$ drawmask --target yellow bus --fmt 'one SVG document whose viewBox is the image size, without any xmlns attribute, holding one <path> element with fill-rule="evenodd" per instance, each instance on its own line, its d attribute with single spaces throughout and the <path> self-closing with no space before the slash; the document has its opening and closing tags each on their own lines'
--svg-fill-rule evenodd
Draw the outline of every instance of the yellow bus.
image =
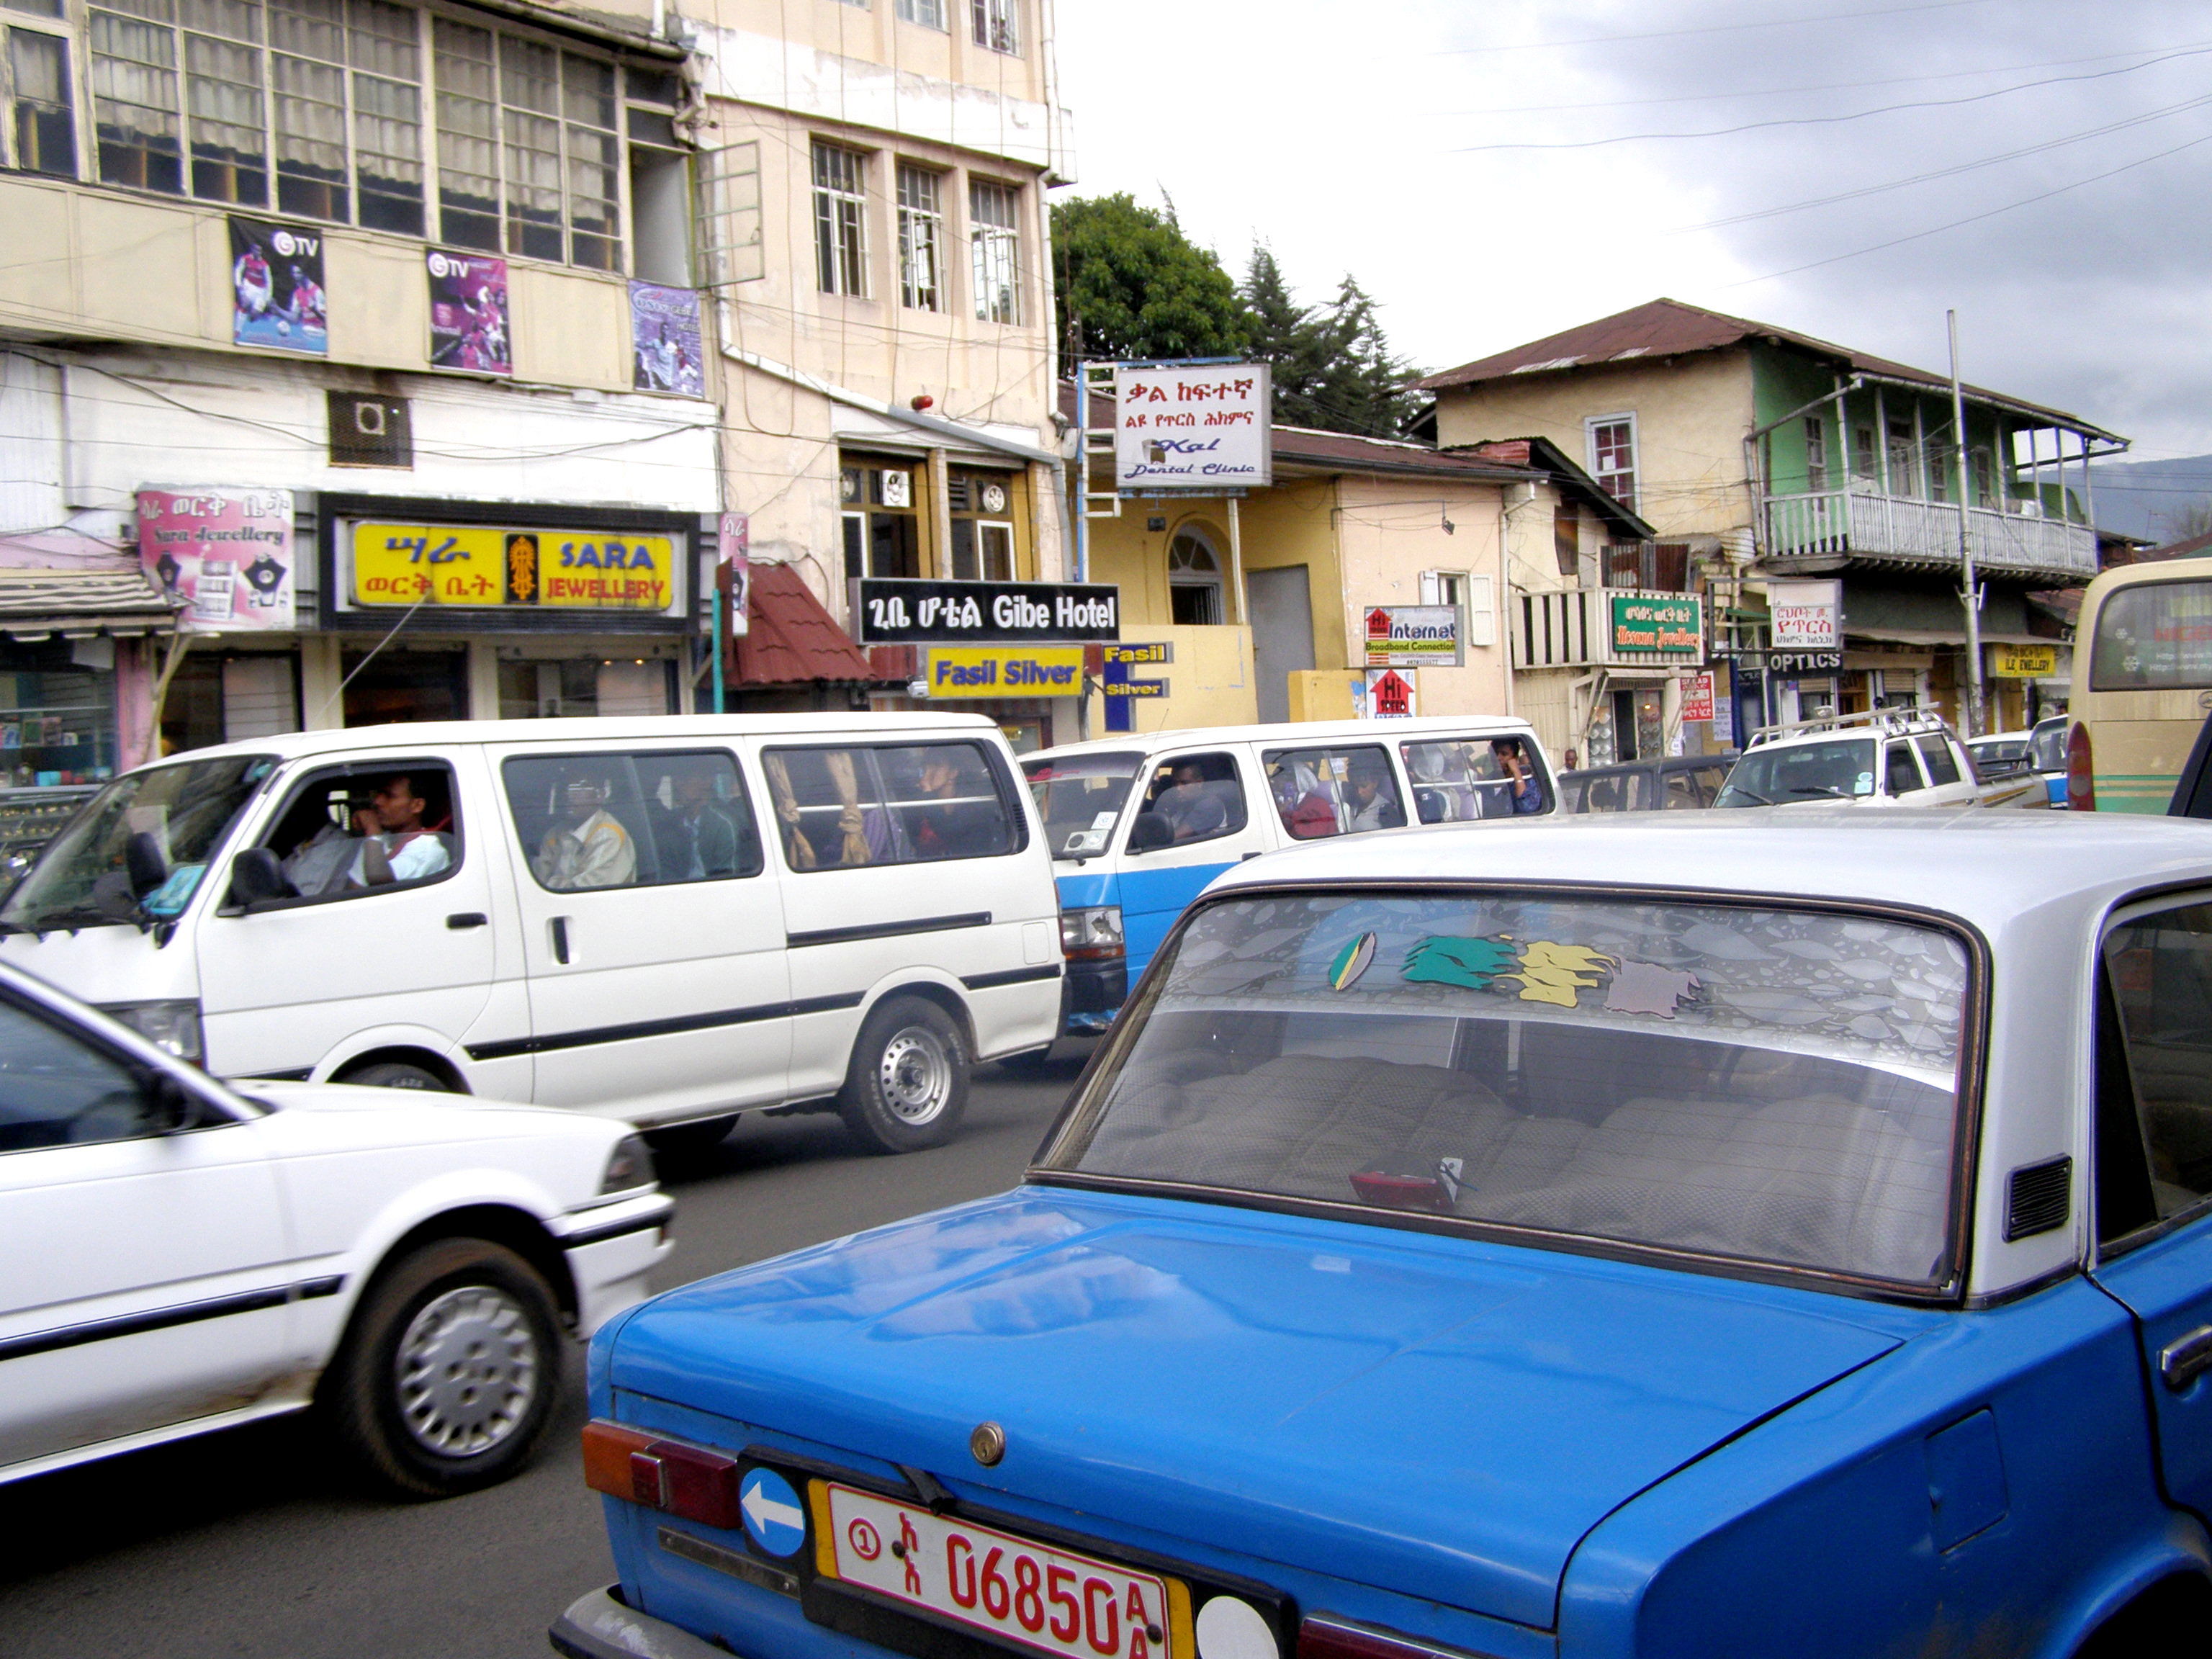
<svg viewBox="0 0 2212 1659">
<path fill-rule="evenodd" d="M 2068 744 L 2068 806 L 2073 810 L 2162 814 L 2212 704 L 2212 557 L 2126 565 L 2097 576 L 2085 593 L 2075 637 Z"/>
</svg>

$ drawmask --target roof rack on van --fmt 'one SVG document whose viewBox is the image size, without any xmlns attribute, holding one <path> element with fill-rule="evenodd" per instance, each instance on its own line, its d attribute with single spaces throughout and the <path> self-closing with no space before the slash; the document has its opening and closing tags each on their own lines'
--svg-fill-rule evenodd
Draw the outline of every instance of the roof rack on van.
<svg viewBox="0 0 2212 1659">
<path fill-rule="evenodd" d="M 1921 708 L 1884 708 L 1823 716 L 1759 728 L 1753 732 L 1746 747 L 1755 747 L 1785 737 L 1833 731 L 1863 730 L 1887 736 L 1941 732 L 1947 729 L 1945 721 L 1935 710 Z"/>
</svg>

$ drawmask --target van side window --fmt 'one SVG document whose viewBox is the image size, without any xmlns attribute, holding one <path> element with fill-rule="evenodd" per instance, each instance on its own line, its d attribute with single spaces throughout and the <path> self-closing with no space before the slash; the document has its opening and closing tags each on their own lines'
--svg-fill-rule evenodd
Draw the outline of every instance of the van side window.
<svg viewBox="0 0 2212 1659">
<path fill-rule="evenodd" d="M 1376 745 L 1267 750 L 1264 756 L 1270 791 L 1287 833 L 1295 839 L 1312 839 L 1404 825 L 1407 819 L 1386 751 Z"/>
<path fill-rule="evenodd" d="M 1928 733 L 1919 737 L 1917 740 L 1932 787 L 1954 784 L 1961 781 L 1960 769 L 1948 741 L 1941 733 Z"/>
<path fill-rule="evenodd" d="M 1541 769 L 1519 737 L 1433 739 L 1401 744 L 1401 753 L 1411 777 L 1419 822 L 1431 823 L 1531 814 L 1547 810 L 1548 785 Z M 1646 781 L 1639 775 L 1592 781 L 1586 811 L 1645 810 L 1652 805 L 1645 797 Z"/>
<path fill-rule="evenodd" d="M 994 856 L 1016 850 L 1018 841 L 1003 784 L 980 744 L 950 742 L 935 744 L 792 747 L 766 750 L 762 759 L 787 866 L 798 872 Z"/>
<path fill-rule="evenodd" d="M 1888 743 L 1885 747 L 1886 793 L 1893 797 L 1925 787 L 1919 769 L 1914 760 L 1911 744 L 1907 741 L 1898 740 Z"/>
<path fill-rule="evenodd" d="M 634 751 L 508 758 L 501 773 L 520 848 L 538 884 L 550 891 L 690 883 L 757 875 L 764 866 L 756 821 L 732 754 L 721 749 L 691 751 Z"/>
<path fill-rule="evenodd" d="M 2197 1206 L 2212 1194 L 2212 906 L 2200 902 L 2138 917 L 2112 928 L 2102 951 L 2124 1065 L 2106 1072 L 2112 1055 L 2100 1055 L 2100 1094 L 2131 1093 L 2134 1124 L 2148 1162 L 2152 1209 L 2160 1221 Z M 2100 1157 L 2113 1162 L 2110 1137 L 2100 1123 Z"/>
<path fill-rule="evenodd" d="M 453 772 L 443 762 L 386 760 L 317 772 L 299 786 L 259 845 L 274 853 L 294 896 L 308 898 L 368 896 L 382 890 L 438 880 L 461 865 L 464 848 Z"/>
<path fill-rule="evenodd" d="M 1164 820 L 1170 833 L 1166 845 L 1181 845 L 1212 840 L 1243 830 L 1249 823 L 1245 793 L 1236 757 L 1228 751 L 1176 756 L 1156 765 L 1139 814 L 1155 814 Z"/>
</svg>

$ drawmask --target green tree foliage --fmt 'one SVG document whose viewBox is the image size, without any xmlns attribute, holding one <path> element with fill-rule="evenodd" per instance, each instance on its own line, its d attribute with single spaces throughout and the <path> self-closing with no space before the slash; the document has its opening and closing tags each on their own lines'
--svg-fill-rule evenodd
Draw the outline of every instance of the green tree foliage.
<svg viewBox="0 0 2212 1659">
<path fill-rule="evenodd" d="M 1322 369 L 1317 383 L 1300 389 L 1322 418 L 1313 423 L 1328 428 L 1371 436 L 1398 437 L 1421 404 L 1419 397 L 1404 389 L 1419 373 L 1412 364 L 1392 353 L 1372 300 L 1348 273 L 1342 280 L 1334 301 L 1316 321 L 1323 334 Z M 1282 413 L 1282 392 L 1277 393 L 1278 420 L 1288 420 Z"/>
<path fill-rule="evenodd" d="M 1296 301 L 1271 250 L 1261 243 L 1255 246 L 1240 295 L 1249 312 L 1248 349 L 1252 357 L 1272 364 L 1275 421 L 1284 424 L 1328 430 L 1335 422 L 1316 398 L 1328 372 L 1330 345 L 1326 319 Z"/>
<path fill-rule="evenodd" d="M 1060 336 L 1068 351 L 1092 359 L 1156 359 L 1237 356 L 1245 349 L 1247 313 L 1233 282 L 1213 253 L 1190 242 L 1171 216 L 1139 205 L 1127 193 L 1054 203 L 1050 211 Z"/>
</svg>

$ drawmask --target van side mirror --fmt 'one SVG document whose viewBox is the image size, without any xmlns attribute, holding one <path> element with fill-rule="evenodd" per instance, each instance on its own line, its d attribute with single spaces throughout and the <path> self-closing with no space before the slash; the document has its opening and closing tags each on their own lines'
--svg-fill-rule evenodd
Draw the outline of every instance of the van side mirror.
<svg viewBox="0 0 2212 1659">
<path fill-rule="evenodd" d="M 157 1134 L 176 1133 L 195 1127 L 202 1121 L 201 1102 L 182 1081 L 165 1072 L 154 1076 L 148 1091 L 149 1127 Z"/>
<path fill-rule="evenodd" d="M 1170 846 L 1174 839 L 1173 827 L 1164 815 L 1155 811 L 1139 812 L 1133 823 L 1127 848 L 1128 854 L 1134 854 Z"/>
<path fill-rule="evenodd" d="M 233 902 L 249 910 L 258 905 L 278 899 L 298 896 L 297 890 L 284 872 L 276 854 L 270 848 L 258 848 L 240 850 L 232 860 L 230 892 Z"/>
<path fill-rule="evenodd" d="M 143 831 L 131 835 L 125 845 L 125 866 L 132 897 L 142 900 L 156 890 L 168 878 L 170 871 L 158 839 L 150 832 Z"/>
</svg>

